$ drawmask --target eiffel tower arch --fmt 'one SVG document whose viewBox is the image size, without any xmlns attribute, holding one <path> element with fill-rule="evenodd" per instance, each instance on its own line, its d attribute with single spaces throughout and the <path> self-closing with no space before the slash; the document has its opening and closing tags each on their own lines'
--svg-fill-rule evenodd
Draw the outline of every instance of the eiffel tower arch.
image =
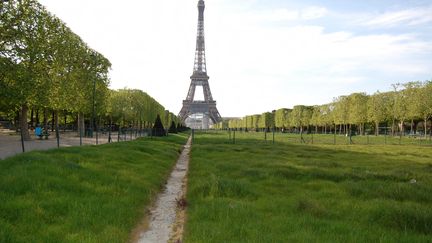
<svg viewBox="0 0 432 243">
<path fill-rule="evenodd" d="M 209 84 L 209 77 L 207 74 L 205 52 L 204 23 L 204 14 L 205 4 L 203 0 L 199 0 L 198 5 L 198 25 L 195 56 L 194 67 L 192 76 L 190 77 L 191 81 L 188 93 L 186 98 L 183 102 L 182 108 L 179 114 L 180 119 L 189 127 L 198 128 L 197 121 L 201 120 L 202 122 L 201 128 L 206 129 L 209 125 L 209 120 L 214 124 L 223 121 L 216 107 L 216 102 L 212 96 Z M 204 101 L 194 101 L 196 86 L 202 86 L 204 97 Z M 195 115 L 199 114 L 199 116 Z"/>
</svg>

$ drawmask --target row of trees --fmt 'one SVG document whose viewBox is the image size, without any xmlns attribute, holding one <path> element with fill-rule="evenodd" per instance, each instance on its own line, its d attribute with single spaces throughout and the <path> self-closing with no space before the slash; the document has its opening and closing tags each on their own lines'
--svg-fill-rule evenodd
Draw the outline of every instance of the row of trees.
<svg viewBox="0 0 432 243">
<path fill-rule="evenodd" d="M 19 117 L 19 123 L 25 139 L 29 139 L 28 123 L 29 119 L 33 123 L 35 113 L 37 123 L 42 116 L 45 126 L 51 116 L 54 126 L 58 126 L 60 112 L 65 118 L 64 123 L 71 119 L 76 120 L 81 132 L 84 128 L 85 120 L 93 115 L 99 118 L 90 120 L 103 120 L 131 126 L 150 126 L 159 113 L 167 125 L 175 119 L 173 114 L 168 112 L 157 102 L 144 92 L 137 90 L 123 90 L 113 91 L 108 88 L 109 83 L 108 74 L 111 64 L 108 59 L 88 46 L 79 36 L 74 33 L 59 19 L 50 13 L 40 4 L 35 0 L 11 0 L 0 2 L 0 116 L 9 116 Z M 94 126 L 93 122 L 86 122 L 90 127 Z"/>
<path fill-rule="evenodd" d="M 241 119 L 234 119 L 220 123 L 215 125 L 215 128 L 260 129 L 275 127 L 279 129 L 296 129 L 301 132 L 305 129 L 309 129 L 314 128 L 316 132 L 320 131 L 325 132 L 337 129 L 340 133 L 346 133 L 355 129 L 360 134 L 365 134 L 366 129 L 373 131 L 378 135 L 380 126 L 389 127 L 389 131 L 394 135 L 398 130 L 402 135 L 405 131 L 406 127 L 410 127 L 410 132 L 414 133 L 419 130 L 423 131 L 426 137 L 429 122 L 432 117 L 432 81 L 424 82 L 411 82 L 403 84 L 397 84 L 393 85 L 393 90 L 389 92 L 377 92 L 371 96 L 364 93 L 354 93 L 347 96 L 342 96 L 335 98 L 333 102 L 328 104 L 312 106 L 297 105 L 290 109 L 281 109 L 270 112 L 266 112 L 260 115 L 254 115 L 246 116 Z"/>
<path fill-rule="evenodd" d="M 167 110 L 153 98 L 143 91 L 134 89 L 122 89 L 120 90 L 111 90 L 107 102 L 107 108 L 101 116 L 101 117 L 114 123 L 120 125 L 127 127 L 131 127 L 139 129 L 146 128 L 150 128 L 154 123 L 159 114 L 163 127 L 168 129 L 174 121 L 177 126 L 180 122 L 177 116 Z"/>
</svg>

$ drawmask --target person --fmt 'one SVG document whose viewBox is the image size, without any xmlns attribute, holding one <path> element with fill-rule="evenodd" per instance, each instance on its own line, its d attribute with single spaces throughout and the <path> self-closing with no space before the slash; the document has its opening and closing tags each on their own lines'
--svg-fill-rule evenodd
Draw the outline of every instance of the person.
<svg viewBox="0 0 432 243">
<path fill-rule="evenodd" d="M 42 129 L 39 124 L 37 124 L 35 130 L 35 135 L 41 139 L 42 139 Z"/>
</svg>

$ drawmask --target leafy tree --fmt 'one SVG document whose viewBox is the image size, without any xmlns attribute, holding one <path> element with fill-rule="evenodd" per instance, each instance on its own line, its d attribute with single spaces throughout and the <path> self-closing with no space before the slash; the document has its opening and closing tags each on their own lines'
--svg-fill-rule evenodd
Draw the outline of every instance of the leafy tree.
<svg viewBox="0 0 432 243">
<path fill-rule="evenodd" d="M 419 91 L 418 96 L 420 97 L 419 102 L 419 117 L 423 118 L 424 126 L 424 132 L 425 138 L 427 135 L 427 121 L 431 119 L 432 119 L 432 81 L 426 81 L 423 85 L 423 86 Z M 431 136 L 432 134 L 432 120 L 431 122 Z"/>
<path fill-rule="evenodd" d="M 273 127 L 274 123 L 273 114 L 269 112 L 264 112 L 266 113 L 262 113 L 262 114 L 259 121 L 259 128 L 263 128 L 269 130 L 270 127 Z"/>
<path fill-rule="evenodd" d="M 380 93 L 379 91 L 374 94 L 370 96 L 367 102 L 367 113 L 368 121 L 373 123 L 375 126 L 375 135 L 378 136 L 379 132 L 379 126 L 380 122 L 382 122 L 386 121 L 389 117 L 389 108 L 391 104 L 391 96 L 387 93 Z"/>
<path fill-rule="evenodd" d="M 334 100 L 333 104 L 334 108 L 332 112 L 334 123 L 335 125 L 339 125 L 340 127 L 339 131 L 341 134 L 342 130 L 342 126 L 345 126 L 345 131 L 347 131 L 348 116 L 349 110 L 349 101 L 347 96 L 341 96 Z"/>
<path fill-rule="evenodd" d="M 301 134 L 302 132 L 303 134 L 303 129 L 304 127 L 309 125 L 312 117 L 312 113 L 313 107 L 301 105 L 297 105 L 296 107 L 295 105 L 291 114 L 291 126 L 299 128 Z"/>
<path fill-rule="evenodd" d="M 290 109 L 283 108 L 281 109 L 276 110 L 275 115 L 275 126 L 279 128 L 285 128 L 289 126 L 289 115 L 291 111 Z"/>
<path fill-rule="evenodd" d="M 392 113 L 393 117 L 392 124 L 392 134 L 395 135 L 394 125 L 397 120 L 399 123 L 399 130 L 402 134 L 404 131 L 404 123 L 408 118 L 409 115 L 408 110 L 408 106 L 406 102 L 407 98 L 407 95 L 410 93 L 407 91 L 402 89 L 402 84 L 397 83 L 399 84 L 393 84 L 394 92 L 390 93 L 392 98 Z"/>
<path fill-rule="evenodd" d="M 354 93 L 350 95 L 349 94 L 348 99 L 349 105 L 348 120 L 350 124 L 355 124 L 358 126 L 360 134 L 364 134 L 364 125 L 367 121 L 367 106 L 368 96 L 364 93 Z"/>
</svg>

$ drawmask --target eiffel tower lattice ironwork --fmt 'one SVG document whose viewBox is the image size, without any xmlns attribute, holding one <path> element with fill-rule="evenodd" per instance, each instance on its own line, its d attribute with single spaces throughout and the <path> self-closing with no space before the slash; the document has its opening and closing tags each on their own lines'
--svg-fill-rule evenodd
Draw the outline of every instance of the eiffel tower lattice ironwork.
<svg viewBox="0 0 432 243">
<path fill-rule="evenodd" d="M 187 96 L 185 101 L 183 99 L 183 106 L 179 114 L 179 116 L 183 123 L 191 114 L 204 114 L 204 116 L 208 116 L 212 121 L 215 124 L 223 120 L 222 119 L 216 107 L 216 102 L 213 98 L 210 89 L 206 67 L 205 49 L 204 28 L 204 14 L 205 4 L 203 0 L 199 0 L 198 5 L 199 14 L 198 21 L 198 27 L 196 45 L 194 68 L 193 73 L 191 77 L 191 82 Z M 194 101 L 195 91 L 197 86 L 202 86 L 204 95 L 204 101 Z"/>
</svg>

